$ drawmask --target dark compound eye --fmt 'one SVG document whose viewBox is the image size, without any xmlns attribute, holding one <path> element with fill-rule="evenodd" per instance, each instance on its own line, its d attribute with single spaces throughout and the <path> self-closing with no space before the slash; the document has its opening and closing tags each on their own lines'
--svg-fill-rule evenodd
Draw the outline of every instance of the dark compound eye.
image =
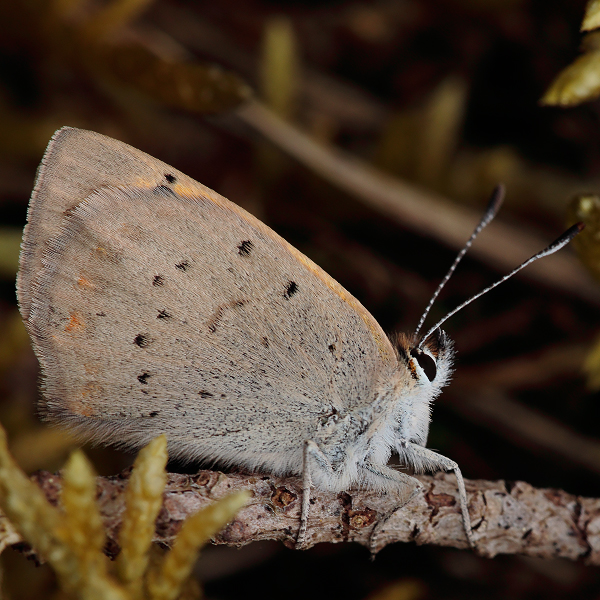
<svg viewBox="0 0 600 600">
<path fill-rule="evenodd" d="M 415 359 L 423 371 L 430 382 L 434 380 L 437 373 L 437 369 L 435 360 L 430 356 L 422 352 L 417 349 L 412 349 L 410 352 L 411 356 Z"/>
</svg>

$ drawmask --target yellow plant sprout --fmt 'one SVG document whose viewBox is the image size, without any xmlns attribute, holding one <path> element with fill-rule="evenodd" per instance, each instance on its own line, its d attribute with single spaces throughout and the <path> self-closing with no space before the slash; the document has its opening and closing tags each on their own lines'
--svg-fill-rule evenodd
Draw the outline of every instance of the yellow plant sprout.
<svg viewBox="0 0 600 600">
<path fill-rule="evenodd" d="M 297 43 L 292 23 L 286 16 L 274 16 L 265 21 L 259 67 L 260 79 L 260 93 L 263 101 L 274 113 L 289 122 L 294 122 L 298 106 L 300 59 Z M 256 159 L 261 182 L 267 186 L 272 185 L 283 173 L 287 163 L 280 150 L 262 141 L 257 147 Z M 261 206 L 256 206 L 251 211 L 260 214 Z"/>
<path fill-rule="evenodd" d="M 96 503 L 96 475 L 91 465 L 81 450 L 74 450 L 63 470 L 62 475 L 63 482 L 61 499 L 63 508 L 72 526 L 67 532 L 73 546 L 78 548 L 78 552 L 89 554 L 96 554 L 103 549 L 105 541 L 103 525 Z"/>
<path fill-rule="evenodd" d="M 593 31 L 584 38 L 582 45 L 583 54 L 559 73 L 543 96 L 540 102 L 545 105 L 574 106 L 594 99 L 600 96 L 600 32 L 592 30 L 600 28 L 600 0 L 589 0 L 586 7 L 586 11 L 581 28 L 582 31 Z"/>
<path fill-rule="evenodd" d="M 584 54 L 563 70 L 556 78 L 543 96 L 541 103 L 547 105 L 574 106 L 596 98 L 600 95 L 600 53 L 597 49 Z"/>
<path fill-rule="evenodd" d="M 600 340 L 596 340 L 594 345 L 586 357 L 583 365 L 583 369 L 587 377 L 587 384 L 590 389 L 595 390 L 600 390 Z"/>
<path fill-rule="evenodd" d="M 78 450 L 72 454 L 63 471 L 62 511 L 49 504 L 40 488 L 29 480 L 10 455 L 4 430 L 0 426 L 0 507 L 21 534 L 55 570 L 62 587 L 82 600 L 137 600 L 146 597 L 160 599 L 199 596 L 199 586 L 189 578 L 199 549 L 234 517 L 250 496 L 250 492 L 237 492 L 218 501 L 187 519 L 175 540 L 173 549 L 160 561 L 149 567 L 148 556 L 166 480 L 165 468 L 167 453 L 165 436 L 160 436 L 143 449 L 135 463 L 126 495 L 125 512 L 122 518 L 122 552 L 117 561 L 117 579 L 110 573 L 111 564 L 103 552 L 105 533 L 96 500 L 96 476 L 86 457 Z"/>
<path fill-rule="evenodd" d="M 126 596 L 106 578 L 102 581 L 94 581 L 100 584 L 100 589 L 95 589 L 90 596 L 86 570 L 82 565 L 82 559 L 75 548 L 69 532 L 71 525 L 67 516 L 49 504 L 41 490 L 22 472 L 9 453 L 4 430 L 0 426 L 0 505 L 3 511 L 27 541 L 33 545 L 55 570 L 62 586 L 69 591 L 76 591 L 81 598 L 94 598 L 106 600 L 125 600 Z"/>
<path fill-rule="evenodd" d="M 577 195 L 571 202 L 567 211 L 567 222 L 569 226 L 582 221 L 585 225 L 585 229 L 572 241 L 572 246 L 576 251 L 581 261 L 584 265 L 597 280 L 600 280 L 600 196 L 593 194 Z"/>
<path fill-rule="evenodd" d="M 147 580 L 148 594 L 152 600 L 175 600 L 190 576 L 199 549 L 209 541 L 248 501 L 251 496 L 250 491 L 241 491 L 230 494 L 216 503 L 203 509 L 185 521 L 170 551 L 165 556 L 161 563 L 157 564 L 149 571 Z"/>
<path fill-rule="evenodd" d="M 579 221 L 583 222 L 586 227 L 573 241 L 573 247 L 576 251 L 581 261 L 588 270 L 596 279 L 600 281 L 600 196 L 592 193 L 575 197 L 570 203 L 567 214 L 567 223 L 571 225 Z M 600 340 L 598 340 L 590 351 L 584 362 L 583 369 L 587 377 L 587 386 L 594 390 L 600 389 Z"/>
<path fill-rule="evenodd" d="M 77 450 L 72 453 L 63 470 L 63 484 L 61 497 L 64 514 L 61 525 L 64 533 L 65 546 L 74 554 L 75 560 L 68 574 L 68 588 L 75 590 L 81 598 L 125 599 L 126 595 L 109 574 L 109 562 L 103 551 L 105 536 L 102 520 L 96 502 L 96 474 L 83 452 Z"/>
<path fill-rule="evenodd" d="M 162 498 L 166 482 L 166 473 L 165 469 L 168 457 L 166 435 L 161 435 L 141 450 L 136 460 L 129 480 L 125 498 L 125 511 L 120 532 L 121 551 L 116 562 L 117 572 L 120 579 L 130 591 L 132 597 L 140 597 L 143 591 L 142 578 L 148 567 L 149 553 L 155 530 L 155 523 L 162 504 Z"/>
<path fill-rule="evenodd" d="M 581 27 L 582 31 L 589 31 L 600 27 L 600 0 L 589 0 L 589 1 L 586 7 L 586 11 L 583 22 Z"/>
<path fill-rule="evenodd" d="M 267 21 L 264 32 L 261 65 L 262 95 L 265 102 L 271 109 L 284 119 L 292 120 L 295 112 L 299 82 L 299 60 L 296 41 L 292 25 L 289 19 L 282 17 L 273 17 Z"/>
</svg>

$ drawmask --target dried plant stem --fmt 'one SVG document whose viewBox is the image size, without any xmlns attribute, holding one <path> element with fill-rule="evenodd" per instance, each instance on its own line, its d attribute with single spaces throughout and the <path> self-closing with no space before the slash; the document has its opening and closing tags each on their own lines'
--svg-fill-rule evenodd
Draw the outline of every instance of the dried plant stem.
<svg viewBox="0 0 600 600">
<path fill-rule="evenodd" d="M 453 203 L 439 195 L 429 192 L 385 174 L 362 161 L 336 148 L 321 145 L 292 125 L 281 119 L 255 100 L 243 106 L 236 113 L 242 120 L 284 151 L 337 187 L 344 190 L 354 197 L 412 229 L 433 237 L 455 248 L 461 248 L 481 215 Z M 472 249 L 471 254 L 506 272 L 546 246 L 548 242 L 523 229 L 496 220 Z M 600 300 L 600 293 L 597 286 L 569 252 L 562 252 L 550 258 L 533 263 L 522 273 L 531 279 L 564 290 L 598 304 Z"/>
<path fill-rule="evenodd" d="M 481 426 L 486 426 L 491 430 L 529 449 L 533 446 L 545 452 L 569 461 L 573 464 L 587 469 L 600 475 L 600 443 L 597 438 L 586 436 L 571 429 L 566 425 L 539 411 L 531 408 L 492 388 L 479 387 L 475 395 L 472 389 L 455 395 L 455 401 L 445 406 Z"/>
<path fill-rule="evenodd" d="M 502 553 L 515 553 L 546 558 L 560 557 L 583 561 L 591 565 L 600 565 L 600 499 L 578 497 L 559 490 L 537 489 L 524 482 L 512 483 L 475 480 L 466 481 L 477 552 L 489 558 Z M 235 490 L 248 489 L 255 495 L 229 526 L 218 535 L 216 543 L 238 546 L 261 540 L 278 540 L 293 548 L 299 522 L 301 483 L 298 478 L 279 478 L 259 475 L 225 474 L 213 471 L 201 471 L 195 475 L 169 474 L 164 503 L 158 519 L 155 540 L 171 545 L 185 518 Z M 457 501 L 456 483 L 453 476 L 446 474 L 419 477 L 427 490 L 394 514 L 378 532 L 375 552 L 390 543 L 414 541 L 419 544 L 432 544 L 465 549 L 467 545 Z M 368 546 L 371 532 L 381 516 L 389 513 L 395 506 L 395 497 L 366 492 L 331 494 L 314 492 L 306 546 L 324 542 L 334 543 L 352 541 Z M 98 478 L 100 510 L 103 516 L 111 548 L 116 550 L 127 478 Z M 50 500 L 57 496 L 61 485 L 60 476 L 41 471 L 35 478 Z"/>
</svg>

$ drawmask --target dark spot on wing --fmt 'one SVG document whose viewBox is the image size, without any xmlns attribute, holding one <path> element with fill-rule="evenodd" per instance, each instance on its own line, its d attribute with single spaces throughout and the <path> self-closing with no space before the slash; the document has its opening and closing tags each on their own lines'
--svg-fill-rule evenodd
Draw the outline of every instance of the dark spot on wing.
<svg viewBox="0 0 600 600">
<path fill-rule="evenodd" d="M 141 348 L 147 347 L 151 341 L 148 335 L 144 334 L 138 334 L 134 339 L 134 344 Z"/>
<path fill-rule="evenodd" d="M 247 304 L 248 300 L 237 300 L 219 305 L 208 320 L 207 322 L 208 328 L 211 333 L 215 333 L 218 325 L 219 325 L 226 311 L 232 309 L 241 307 Z"/>
<path fill-rule="evenodd" d="M 138 381 L 143 384 L 147 385 L 148 383 L 148 379 L 150 376 L 151 375 L 147 372 L 145 372 L 143 373 L 137 377 Z"/>
<path fill-rule="evenodd" d="M 336 345 L 333 343 L 328 346 L 328 350 L 333 354 L 335 353 L 336 349 Z"/>
<path fill-rule="evenodd" d="M 170 314 L 165 310 L 160 310 L 158 313 L 157 318 L 160 319 L 167 319 L 171 318 L 172 315 Z"/>
<path fill-rule="evenodd" d="M 293 281 L 289 281 L 287 284 L 286 290 L 284 293 L 284 298 L 288 299 L 289 300 L 292 296 L 298 292 L 298 285 Z"/>
<path fill-rule="evenodd" d="M 238 254 L 241 256 L 249 256 L 254 246 L 253 242 L 249 240 L 243 240 L 238 247 Z"/>
<path fill-rule="evenodd" d="M 270 347 L 269 346 L 269 342 L 267 337 L 262 337 L 261 340 L 261 344 L 266 348 Z"/>
<path fill-rule="evenodd" d="M 96 316 L 102 317 L 106 316 L 106 313 L 104 312 L 98 312 L 100 313 L 96 313 Z"/>
<path fill-rule="evenodd" d="M 202 390 L 198 392 L 198 395 L 202 398 L 210 398 L 214 397 L 214 395 L 208 391 Z"/>
<path fill-rule="evenodd" d="M 154 417 L 158 416 L 159 412 L 160 411 L 152 411 L 149 415 L 150 417 Z"/>
<path fill-rule="evenodd" d="M 178 269 L 185 272 L 189 268 L 190 264 L 189 261 L 185 260 L 184 260 L 174 266 Z"/>
<path fill-rule="evenodd" d="M 170 174 L 165 174 L 165 178 L 168 183 L 172 184 L 176 182 L 176 178 L 174 175 Z"/>
<path fill-rule="evenodd" d="M 164 277 L 161 275 L 155 275 L 153 279 L 152 285 L 155 286 L 159 287 L 164 285 Z"/>
</svg>

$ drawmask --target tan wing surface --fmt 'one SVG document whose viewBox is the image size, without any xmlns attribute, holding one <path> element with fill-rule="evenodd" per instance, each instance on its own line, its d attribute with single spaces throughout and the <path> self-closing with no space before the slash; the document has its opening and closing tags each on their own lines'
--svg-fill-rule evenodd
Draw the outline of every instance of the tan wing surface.
<svg viewBox="0 0 600 600">
<path fill-rule="evenodd" d="M 298 453 L 308 432 L 320 418 L 371 402 L 376 388 L 397 365 L 393 348 L 375 320 L 346 290 L 261 222 L 227 200 L 161 162 L 122 143 L 88 132 L 63 128 L 52 140 L 41 170 L 32 201 L 22 257 L 19 296 L 45 376 L 46 410 L 50 417 L 71 421 L 76 427 L 106 441 L 117 442 L 123 433 L 141 443 L 166 430 L 175 449 L 188 457 L 212 456 L 259 466 L 245 448 L 254 448 L 263 461 L 275 462 L 277 453 Z M 266 427 L 282 427 L 277 448 L 264 432 Z"/>
</svg>

